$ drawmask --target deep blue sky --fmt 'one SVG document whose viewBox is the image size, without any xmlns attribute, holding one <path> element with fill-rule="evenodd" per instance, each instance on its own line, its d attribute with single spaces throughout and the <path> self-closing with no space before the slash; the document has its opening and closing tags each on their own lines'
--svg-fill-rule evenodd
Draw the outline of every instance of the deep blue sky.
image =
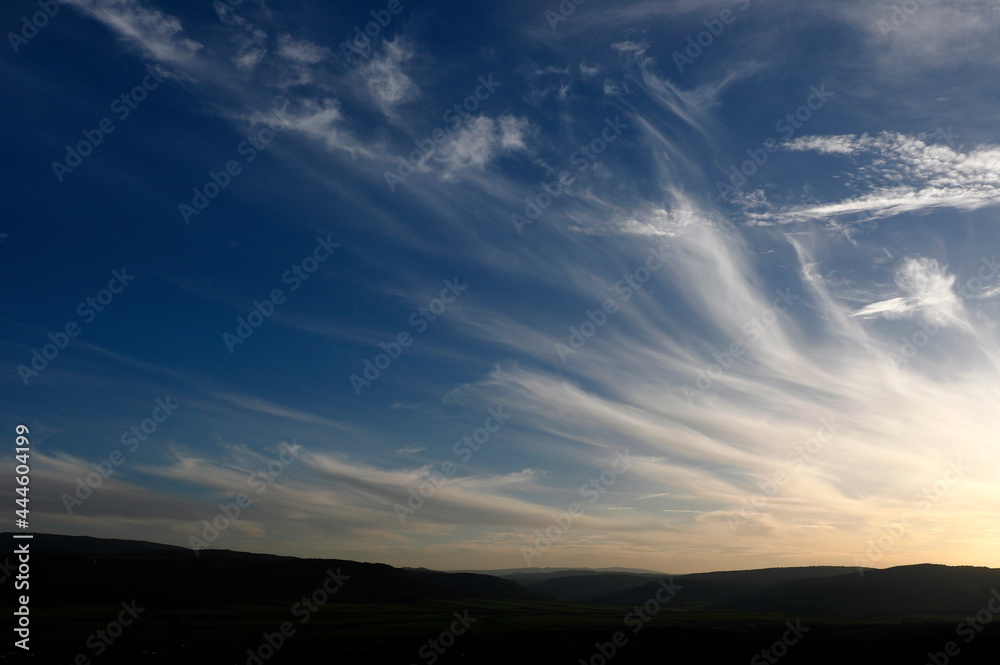
<svg viewBox="0 0 1000 665">
<path fill-rule="evenodd" d="M 943 562 L 995 565 L 998 389 L 996 214 L 1000 193 L 996 33 L 1000 15 L 990 3 L 935 2 L 904 15 L 885 2 L 704 1 L 585 3 L 557 23 L 558 3 L 399 2 L 391 3 L 69 1 L 43 22 L 37 2 L 12 2 L 0 9 L 6 202 L 0 253 L 4 290 L 0 335 L 4 431 L 24 422 L 33 430 L 32 527 L 40 531 L 147 539 L 184 545 L 242 491 L 254 502 L 212 541 L 213 547 L 450 568 L 623 564 L 675 572 L 768 565 Z M 121 439 L 168 398 L 179 406 L 133 451 Z M 281 302 L 241 345 L 225 340 L 277 288 Z M 36 376 L 24 369 L 68 323 L 80 331 Z M 80 505 L 78 483 L 117 450 L 120 463 Z M 135 278 L 92 318 L 88 305 L 122 269 Z M 369 386 L 358 378 L 402 334 L 409 342 Z M 298 446 L 293 459 L 262 487 L 252 475 L 283 453 L 282 441 Z M 447 477 L 411 515 L 399 508 L 446 464 Z M 576 501 L 584 508 L 549 544 L 536 537 Z M 184 213 L 213 175 L 225 186 L 197 216 Z M 907 512 L 918 516 L 902 535 L 871 545 Z M 346 44 L 375 17 L 387 24 L 353 50 Z M 67 145 L 92 152 L 66 173 Z M 808 456 L 791 454 L 817 433 Z M 599 493 L 582 487 L 604 473 Z M 293 277 L 305 259 L 309 279 Z"/>
</svg>

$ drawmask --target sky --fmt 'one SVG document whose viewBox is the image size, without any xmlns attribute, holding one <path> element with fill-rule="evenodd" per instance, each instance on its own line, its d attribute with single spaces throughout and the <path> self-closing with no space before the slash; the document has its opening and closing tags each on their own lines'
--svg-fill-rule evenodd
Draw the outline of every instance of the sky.
<svg viewBox="0 0 1000 665">
<path fill-rule="evenodd" d="M 997 124 L 1000 5 L 992 2 L 695 0 L 604 2 L 297 1 L 17 0 L 1 9 L 5 215 L 0 223 L 2 429 L 11 444 L 0 495 L 15 504 L 15 427 L 26 425 L 30 442 L 30 529 L 39 532 L 139 539 L 176 545 L 451 569 L 623 566 L 675 573 L 797 565 L 890 566 L 926 562 L 999 567 L 1000 389 L 1000 128 Z"/>
</svg>

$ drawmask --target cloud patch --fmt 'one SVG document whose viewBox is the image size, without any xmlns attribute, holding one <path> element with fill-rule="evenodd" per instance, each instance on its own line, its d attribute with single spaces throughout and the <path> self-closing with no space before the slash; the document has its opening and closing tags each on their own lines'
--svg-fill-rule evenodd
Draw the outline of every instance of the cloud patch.
<svg viewBox="0 0 1000 665">
<path fill-rule="evenodd" d="M 359 69 L 359 74 L 363 79 L 372 102 L 388 117 L 392 117 L 397 107 L 419 96 L 419 89 L 404 69 L 404 65 L 412 59 L 415 54 L 411 46 L 399 38 L 391 42 L 384 42 L 382 50 Z"/>
<path fill-rule="evenodd" d="M 757 215 L 757 223 L 786 223 L 830 219 L 864 212 L 874 219 L 942 208 L 950 208 L 967 211 L 1000 204 L 1000 145 L 980 145 L 965 151 L 945 145 L 928 143 L 923 138 L 886 132 L 873 136 L 865 135 L 814 136 L 804 137 L 784 144 L 785 150 L 843 156 L 857 162 L 865 162 L 858 167 L 852 184 L 867 191 L 838 201 L 798 205 Z"/>
<path fill-rule="evenodd" d="M 922 257 L 908 257 L 897 268 L 895 282 L 902 295 L 873 303 L 857 311 L 853 315 L 865 318 L 880 317 L 889 319 L 919 316 L 936 325 L 950 325 L 968 329 L 967 315 L 963 301 L 954 291 L 956 278 L 934 259 Z"/>
<path fill-rule="evenodd" d="M 479 116 L 457 131 L 444 143 L 437 157 L 443 168 L 443 178 L 450 179 L 466 169 L 482 169 L 501 153 L 527 152 L 525 138 L 531 131 L 531 125 L 526 119 L 507 115 L 494 120 L 486 116 Z"/>
</svg>

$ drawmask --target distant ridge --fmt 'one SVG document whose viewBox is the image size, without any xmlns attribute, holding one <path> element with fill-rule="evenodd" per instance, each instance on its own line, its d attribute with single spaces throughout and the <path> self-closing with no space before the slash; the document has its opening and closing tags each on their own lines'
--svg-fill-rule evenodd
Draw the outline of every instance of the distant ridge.
<svg viewBox="0 0 1000 665">
<path fill-rule="evenodd" d="M 846 567 L 839 574 L 836 568 L 823 567 L 820 575 L 802 576 L 809 569 L 766 569 L 758 571 L 731 571 L 673 577 L 684 588 L 671 600 L 675 607 L 789 613 L 801 615 L 897 617 L 960 615 L 980 610 L 1000 588 L 1000 570 L 983 567 L 918 564 L 884 569 L 867 569 L 862 576 L 856 568 Z M 605 604 L 633 604 L 643 602 L 657 591 L 657 582 L 648 582 L 636 587 L 606 594 L 595 594 L 585 598 L 577 594 L 576 599 Z M 587 578 L 576 578 L 578 590 L 593 583 Z M 529 589 L 544 592 L 540 585 L 527 585 Z"/>
<path fill-rule="evenodd" d="M 76 536 L 40 533 L 34 533 L 31 542 L 31 552 L 41 554 L 71 554 L 92 555 L 101 554 L 105 555 L 132 554 L 161 551 L 191 552 L 190 548 L 135 540 L 99 538 L 88 536 Z M 0 536 L 6 539 L 12 538 L 13 532 L 2 532 Z"/>
<path fill-rule="evenodd" d="M 343 573 L 350 580 L 336 593 L 337 602 L 406 602 L 468 598 L 491 599 L 496 598 L 530 600 L 540 596 L 512 581 L 482 574 L 454 574 L 431 571 L 406 570 L 383 564 L 334 559 L 311 559 L 223 550 L 195 550 L 147 542 L 34 533 L 31 542 L 32 580 L 32 603 L 37 607 L 82 604 L 118 604 L 122 598 L 140 597 L 153 606 L 189 606 L 192 598 L 214 599 L 218 602 L 285 603 L 313 592 L 331 571 Z"/>
<path fill-rule="evenodd" d="M 567 568 L 548 567 L 544 568 L 521 568 L 486 570 L 472 570 L 450 571 L 445 572 L 466 572 L 491 575 L 519 581 L 531 580 L 539 581 L 556 577 L 562 577 L 576 575 L 591 575 L 609 573 L 618 573 L 648 575 L 667 575 L 667 573 L 649 570 L 619 567 L 585 568 Z"/>
<path fill-rule="evenodd" d="M 336 595 L 336 602 L 389 603 L 478 599 L 548 600 L 605 605 L 636 606 L 655 596 L 663 577 L 670 578 L 681 587 L 671 601 L 671 609 L 699 612 L 720 610 L 805 615 L 896 618 L 962 615 L 980 610 L 1000 590 L 1000 568 L 919 564 L 884 569 L 826 566 L 773 568 L 674 575 L 633 569 L 509 569 L 486 574 L 479 572 L 447 572 L 334 559 L 311 559 L 220 550 L 200 551 L 149 542 L 35 533 L 32 542 L 32 602 L 39 607 L 86 603 L 119 603 L 122 598 L 141 597 L 154 605 L 183 606 L 198 598 L 237 603 L 287 602 L 312 591 L 330 570 L 341 571 L 351 578 Z"/>
</svg>

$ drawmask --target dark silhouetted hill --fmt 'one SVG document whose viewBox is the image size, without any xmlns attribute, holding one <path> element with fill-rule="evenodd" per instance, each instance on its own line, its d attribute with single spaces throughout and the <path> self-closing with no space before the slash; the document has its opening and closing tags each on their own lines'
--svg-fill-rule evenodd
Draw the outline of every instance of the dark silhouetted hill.
<svg viewBox="0 0 1000 665">
<path fill-rule="evenodd" d="M 1000 569 L 977 567 L 922 564 L 884 569 L 867 569 L 862 576 L 856 568 L 806 568 L 772 569 L 673 576 L 673 581 L 683 587 L 671 601 L 672 607 L 708 610 L 737 610 L 757 612 L 777 612 L 799 616 L 809 615 L 871 617 L 955 616 L 978 611 L 986 605 L 994 589 L 1000 589 Z M 653 597 L 659 587 L 658 582 L 647 582 L 633 588 L 602 594 L 596 580 L 588 577 L 561 580 L 568 585 L 575 582 L 580 591 L 573 595 L 575 599 L 604 604 L 638 605 Z M 595 592 L 588 597 L 581 593 L 588 586 Z"/>
<path fill-rule="evenodd" d="M 538 595 L 513 582 L 486 575 L 407 570 L 382 564 L 332 559 L 309 559 L 208 549 L 197 553 L 189 549 L 132 541 L 36 534 L 31 543 L 32 602 L 35 607 L 82 604 L 118 604 L 122 599 L 139 598 L 154 606 L 208 606 L 219 603 L 291 603 L 320 589 L 330 570 L 350 577 L 331 599 L 337 602 L 402 603 L 432 599 L 479 598 L 535 599 Z"/>
<path fill-rule="evenodd" d="M 671 579 L 682 588 L 671 601 L 671 608 L 698 610 L 735 610 L 759 613 L 867 617 L 901 617 L 973 614 L 989 601 L 993 589 L 1000 589 L 1000 569 L 923 564 L 860 572 L 854 567 L 801 567 L 703 573 L 671 576 L 653 573 L 550 570 L 510 573 L 510 579 L 478 573 L 396 568 L 385 564 L 332 559 L 309 559 L 218 550 L 195 551 L 148 542 L 37 534 L 31 542 L 32 606 L 118 604 L 122 599 L 139 598 L 154 606 L 201 607 L 227 603 L 272 604 L 291 603 L 318 590 L 332 570 L 350 578 L 331 600 L 337 602 L 396 603 L 464 599 L 564 600 L 605 605 L 636 606 L 656 596 L 661 579 Z"/>
</svg>

